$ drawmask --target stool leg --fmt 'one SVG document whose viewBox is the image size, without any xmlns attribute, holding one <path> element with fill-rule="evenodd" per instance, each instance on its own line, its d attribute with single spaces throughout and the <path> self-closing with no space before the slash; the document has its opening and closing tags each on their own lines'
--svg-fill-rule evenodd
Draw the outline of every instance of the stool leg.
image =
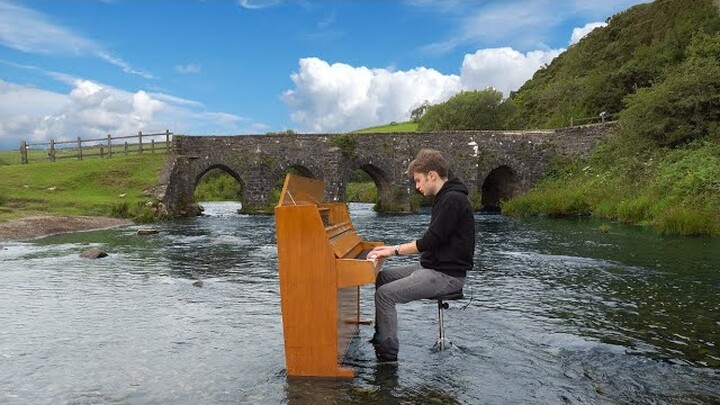
<svg viewBox="0 0 720 405">
<path fill-rule="evenodd" d="M 439 330 L 439 338 L 435 345 L 440 350 L 445 350 L 447 345 L 444 332 L 444 304 L 442 300 L 438 300 L 438 308 Z"/>
</svg>

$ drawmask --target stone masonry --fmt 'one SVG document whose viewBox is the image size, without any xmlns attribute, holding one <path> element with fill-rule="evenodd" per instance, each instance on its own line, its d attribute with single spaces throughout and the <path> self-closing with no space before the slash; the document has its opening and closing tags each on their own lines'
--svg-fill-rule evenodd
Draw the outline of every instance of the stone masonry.
<svg viewBox="0 0 720 405">
<path fill-rule="evenodd" d="M 324 180 L 326 184 L 326 201 L 340 201 L 344 199 L 346 185 L 356 170 L 363 170 L 373 179 L 378 191 L 378 209 L 382 211 L 412 211 L 415 192 L 412 180 L 406 173 L 407 166 L 420 148 L 435 148 L 442 152 L 450 164 L 452 172 L 469 187 L 475 207 L 497 208 L 500 201 L 528 191 L 545 172 L 552 159 L 563 156 L 585 156 L 599 141 L 613 134 L 614 122 L 555 130 L 497 131 L 451 131 L 436 133 L 241 135 L 237 136 L 175 136 L 156 193 L 164 214 L 170 217 L 190 216 L 198 213 L 193 197 L 195 188 L 202 175 L 215 168 L 223 169 L 243 185 L 243 212 L 272 212 L 272 192 L 287 171 L 292 168 L 302 175 Z"/>
</svg>

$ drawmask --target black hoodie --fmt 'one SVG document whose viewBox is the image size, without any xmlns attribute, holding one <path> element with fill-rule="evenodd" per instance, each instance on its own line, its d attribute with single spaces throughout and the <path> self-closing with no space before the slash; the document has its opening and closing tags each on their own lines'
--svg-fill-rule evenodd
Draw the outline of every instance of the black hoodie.
<svg viewBox="0 0 720 405">
<path fill-rule="evenodd" d="M 425 268 L 433 269 L 457 277 L 465 277 L 467 272 L 473 268 L 473 260 L 475 244 L 475 228 L 474 213 L 468 197 L 468 189 L 459 179 L 454 178 L 445 182 L 435 197 L 432 207 L 430 224 L 422 238 L 416 241 L 417 248 L 421 253 L 420 264 Z"/>
</svg>

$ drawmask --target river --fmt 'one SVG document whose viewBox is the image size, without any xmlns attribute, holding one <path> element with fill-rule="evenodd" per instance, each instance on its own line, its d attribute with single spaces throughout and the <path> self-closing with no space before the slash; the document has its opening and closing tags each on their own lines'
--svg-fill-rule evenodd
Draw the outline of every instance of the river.
<svg viewBox="0 0 720 405">
<path fill-rule="evenodd" d="M 446 313 L 446 333 L 455 346 L 441 353 L 431 350 L 437 334 L 436 305 L 428 300 L 399 305 L 400 356 L 398 365 L 377 365 L 369 342 L 373 327 L 362 327 L 345 360 L 357 373 L 351 381 L 289 380 L 285 373 L 273 216 L 238 216 L 235 203 L 205 203 L 205 216 L 157 224 L 160 235 L 136 236 L 137 226 L 53 236 L 26 242 L 4 243 L 0 249 L 0 404 L 619 404 L 720 404 L 720 239 L 660 237 L 648 229 L 610 224 L 610 233 L 599 232 L 600 222 L 592 220 L 516 220 L 500 216 L 477 215 L 477 268 L 468 276 L 465 299 L 454 302 Z M 420 236 L 430 215 L 379 215 L 366 204 L 351 204 L 351 215 L 360 236 L 393 244 Z M 373 286 L 361 287 L 363 318 L 373 318 Z M 106 250 L 111 256 L 97 260 L 80 259 L 77 255 L 92 245 Z M 409 262 L 411 258 L 392 258 L 385 266 Z M 201 289 L 192 285 L 195 279 L 204 281 Z"/>
</svg>

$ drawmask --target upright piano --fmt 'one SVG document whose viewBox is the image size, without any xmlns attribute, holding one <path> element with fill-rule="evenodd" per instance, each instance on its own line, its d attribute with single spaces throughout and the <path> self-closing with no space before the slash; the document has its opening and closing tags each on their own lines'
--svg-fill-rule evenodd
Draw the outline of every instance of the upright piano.
<svg viewBox="0 0 720 405">
<path fill-rule="evenodd" d="M 352 369 L 341 364 L 351 341 L 357 333 L 360 320 L 359 286 L 373 283 L 383 261 L 367 259 L 367 252 L 382 243 L 364 241 L 357 235 L 345 203 L 322 203 L 325 187 L 324 182 L 288 173 L 284 183 L 279 202 L 275 210 L 282 315 L 287 375 L 294 376 L 338 378 L 351 378 L 355 376 Z"/>
</svg>

